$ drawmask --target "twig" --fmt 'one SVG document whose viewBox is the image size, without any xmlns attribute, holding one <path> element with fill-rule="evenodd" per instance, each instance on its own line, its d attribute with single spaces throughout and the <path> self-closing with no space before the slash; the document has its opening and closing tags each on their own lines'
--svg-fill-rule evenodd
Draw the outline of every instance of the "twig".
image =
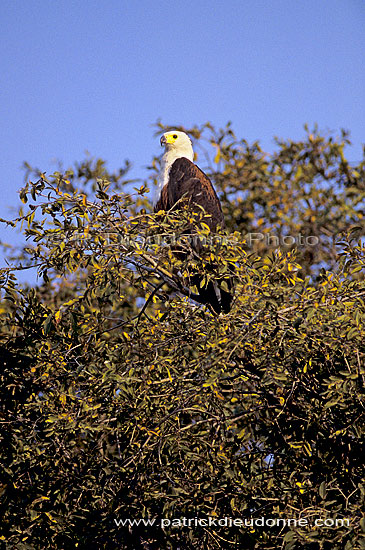
<svg viewBox="0 0 365 550">
<path fill-rule="evenodd" d="M 154 289 L 149 296 L 145 302 L 145 303 L 142 308 L 137 317 L 137 320 L 135 328 L 137 328 L 141 317 L 145 311 L 148 305 L 153 297 L 162 287 L 165 283 L 165 281 L 164 281 L 161 283 L 156 287 Z"/>
</svg>

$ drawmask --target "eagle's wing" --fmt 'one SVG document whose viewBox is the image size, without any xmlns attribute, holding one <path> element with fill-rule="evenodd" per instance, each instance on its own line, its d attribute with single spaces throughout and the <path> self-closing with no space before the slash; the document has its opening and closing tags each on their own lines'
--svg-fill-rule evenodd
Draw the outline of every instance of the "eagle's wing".
<svg viewBox="0 0 365 550">
<path fill-rule="evenodd" d="M 224 228 L 224 219 L 220 202 L 217 196 L 212 184 L 209 179 L 196 165 L 186 158 L 180 158 L 175 161 L 171 167 L 167 189 L 168 203 L 170 208 L 177 203 L 180 199 L 189 201 L 189 207 L 194 212 L 201 213 L 201 206 L 210 217 L 205 218 L 204 222 L 209 226 L 212 231 L 216 230 L 218 225 Z M 191 283 L 196 286 L 203 303 L 208 304 L 217 313 L 223 312 L 228 313 L 230 309 L 233 298 L 231 292 L 233 288 L 233 282 L 231 278 L 225 279 L 229 292 L 225 291 L 221 287 L 220 281 L 209 281 L 206 286 L 201 287 L 202 274 L 192 274 L 191 275 Z M 195 248 L 199 252 L 200 248 L 196 243 Z M 207 268 L 209 271 L 209 264 Z"/>
<path fill-rule="evenodd" d="M 178 201 L 184 197 L 189 201 L 192 211 L 201 212 L 200 206 L 211 216 L 206 218 L 205 223 L 214 231 L 218 225 L 224 227 L 224 219 L 220 202 L 217 196 L 212 184 L 209 179 L 196 165 L 186 158 L 183 157 L 176 160 L 171 167 L 169 177 L 169 182 L 165 190 L 168 208 L 172 208 Z"/>
<path fill-rule="evenodd" d="M 189 206 L 192 212 L 201 213 L 201 206 L 209 216 L 203 220 L 214 232 L 218 225 L 224 228 L 224 219 L 220 202 L 217 196 L 212 184 L 209 179 L 196 165 L 186 158 L 183 157 L 176 160 L 173 164 L 170 170 L 168 184 L 163 187 L 159 200 L 155 206 L 155 211 L 164 210 L 169 210 L 175 206 L 179 207 L 180 201 L 189 201 Z M 190 280 L 193 286 L 197 286 L 202 303 L 208 304 L 216 313 L 224 312 L 228 313 L 230 309 L 233 297 L 231 293 L 226 291 L 221 288 L 219 282 L 209 281 L 207 285 L 202 288 L 200 284 L 203 276 L 199 273 L 191 274 Z M 233 283 L 230 277 L 226 281 L 229 291 L 233 289 Z M 199 251 L 199 246 L 195 245 L 196 250 Z M 175 252 L 175 254 L 181 254 L 181 251 Z"/>
</svg>

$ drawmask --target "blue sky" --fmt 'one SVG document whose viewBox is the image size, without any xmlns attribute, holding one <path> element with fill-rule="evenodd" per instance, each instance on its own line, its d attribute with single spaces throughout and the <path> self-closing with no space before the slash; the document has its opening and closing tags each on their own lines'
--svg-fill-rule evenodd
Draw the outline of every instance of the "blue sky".
<svg viewBox="0 0 365 550">
<path fill-rule="evenodd" d="M 65 166 L 83 158 L 86 150 L 105 159 L 110 169 L 118 168 L 126 157 L 133 162 L 133 177 L 143 177 L 153 155 L 161 152 L 152 125 L 160 117 L 164 123 L 189 125 L 210 121 L 216 125 L 223 125 L 230 119 L 237 134 L 251 141 L 258 139 L 267 151 L 273 151 L 273 135 L 295 139 L 303 136 L 303 123 L 318 124 L 321 130 L 350 129 L 354 146 L 346 152 L 351 161 L 360 160 L 365 126 L 365 5 L 363 0 L 230 0 L 138 1 L 108 0 L 2 0 L 0 8 L 2 31 L 0 41 L 1 76 L 0 99 L 1 140 L 0 181 L 2 198 L 0 216 L 8 217 L 12 206 L 18 205 L 17 192 L 22 185 L 21 164 L 25 160 L 49 173 L 56 169 L 55 159 L 61 159 Z M 18 241 L 11 231 L 0 229 L 0 240 Z"/>
</svg>

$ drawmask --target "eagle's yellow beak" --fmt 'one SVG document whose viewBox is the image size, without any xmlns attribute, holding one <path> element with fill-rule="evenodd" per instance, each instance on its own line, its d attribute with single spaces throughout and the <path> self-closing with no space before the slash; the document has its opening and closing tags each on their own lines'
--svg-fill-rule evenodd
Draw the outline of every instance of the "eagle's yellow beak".
<svg viewBox="0 0 365 550">
<path fill-rule="evenodd" d="M 172 133 L 170 134 L 165 134 L 162 136 L 160 141 L 161 145 L 172 144 L 174 144 L 177 138 L 177 135 Z"/>
</svg>

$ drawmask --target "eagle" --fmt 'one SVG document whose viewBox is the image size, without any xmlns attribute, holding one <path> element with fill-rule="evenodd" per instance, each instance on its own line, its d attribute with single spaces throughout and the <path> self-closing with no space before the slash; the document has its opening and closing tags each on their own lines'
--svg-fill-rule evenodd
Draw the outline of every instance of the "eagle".
<svg viewBox="0 0 365 550">
<path fill-rule="evenodd" d="M 193 162 L 194 158 L 192 143 L 188 135 L 182 131 L 175 130 L 163 133 L 160 141 L 165 150 L 161 162 L 161 168 L 153 200 L 154 212 L 171 210 L 180 200 L 187 200 L 190 211 L 199 215 L 203 209 L 208 216 L 204 218 L 204 222 L 208 225 L 211 231 L 215 232 L 219 226 L 224 228 L 224 218 L 220 202 L 211 182 L 205 173 Z M 232 278 L 224 279 L 229 291 L 223 289 L 221 284 L 223 279 L 219 281 L 209 280 L 206 285 L 201 285 L 204 275 L 195 273 L 190 278 L 190 283 L 198 288 L 201 303 L 208 305 L 216 313 L 229 313 L 233 297 L 231 292 L 232 286 Z M 198 254 L 202 248 L 194 244 L 195 250 Z M 181 251 L 177 254 L 181 257 Z M 208 269 L 214 267 L 210 265 Z"/>
</svg>

